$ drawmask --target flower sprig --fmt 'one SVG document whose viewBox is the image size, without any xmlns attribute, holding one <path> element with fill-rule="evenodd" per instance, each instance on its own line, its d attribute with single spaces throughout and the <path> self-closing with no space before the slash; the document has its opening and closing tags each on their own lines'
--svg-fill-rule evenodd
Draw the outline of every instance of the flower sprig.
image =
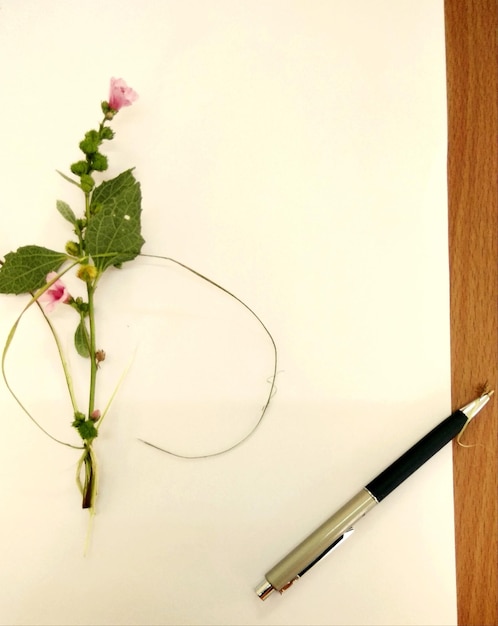
<svg viewBox="0 0 498 626">
<path fill-rule="evenodd" d="M 114 140 L 115 134 L 110 124 L 121 109 L 132 104 L 139 96 L 121 79 L 111 78 L 108 100 L 101 102 L 103 117 L 97 128 L 87 131 L 78 145 L 84 156 L 70 165 L 70 174 L 59 172 L 63 178 L 80 189 L 83 200 L 78 214 L 64 201 L 58 200 L 56 204 L 57 212 L 71 225 L 74 238 L 66 242 L 63 252 L 36 245 L 27 245 L 5 255 L 4 261 L 0 261 L 0 294 L 27 294 L 31 296 L 9 332 L 1 357 L 2 375 L 9 391 L 25 413 L 48 437 L 59 443 L 82 451 L 76 473 L 76 481 L 82 497 L 83 508 L 95 511 L 98 483 L 98 468 L 94 445 L 103 421 L 116 394 L 119 383 L 103 410 L 96 405 L 96 396 L 98 372 L 107 355 L 97 342 L 96 294 L 100 279 L 107 270 L 118 268 L 140 255 L 144 240 L 141 233 L 141 189 L 130 168 L 113 178 L 99 182 L 98 178 L 108 169 L 108 158 L 103 152 L 105 142 Z M 25 313 L 34 303 L 40 308 L 53 336 L 60 359 L 72 407 L 70 422 L 81 440 L 81 445 L 70 444 L 55 437 L 36 420 L 13 390 L 6 375 L 6 357 L 21 320 Z M 78 355 L 89 362 L 88 395 L 86 403 L 80 403 L 76 396 L 65 353 L 50 315 L 59 304 L 75 310 L 77 316 L 74 334 L 74 346 Z M 245 307 L 261 326 L 271 341 L 274 355 L 274 363 L 269 392 L 258 421 L 239 441 L 222 450 L 203 455 L 194 456 L 178 454 L 149 442 L 143 442 L 168 454 L 185 458 L 202 458 L 217 456 L 235 448 L 255 432 L 264 416 L 274 392 L 277 369 L 277 349 L 273 337 L 263 322 L 249 306 L 231 292 L 199 272 L 170 257 L 145 254 L 144 256 L 171 262 L 210 284 Z M 74 269 L 77 277 L 86 285 L 86 297 L 72 297 L 63 280 L 64 275 Z"/>
<path fill-rule="evenodd" d="M 58 347 L 74 411 L 71 422 L 81 438 L 83 452 L 78 466 L 77 481 L 81 491 L 84 508 L 94 509 L 97 490 L 97 467 L 93 444 L 97 437 L 103 414 L 95 405 L 97 377 L 103 351 L 98 349 L 95 313 L 95 295 L 101 275 L 111 267 L 121 267 L 123 263 L 135 259 L 140 252 L 144 241 L 141 234 L 141 195 L 140 186 L 129 169 L 112 179 L 98 183 L 94 175 L 108 170 L 108 158 L 102 151 L 103 142 L 112 140 L 115 135 L 109 124 L 123 107 L 131 105 L 139 96 L 121 79 L 111 78 L 109 98 L 101 103 L 103 118 L 97 129 L 88 130 L 78 145 L 85 157 L 71 164 L 69 171 L 79 179 L 63 174 L 65 179 L 79 187 L 83 195 L 82 209 L 79 218 L 66 202 L 58 201 L 56 206 L 61 216 L 72 225 L 76 240 L 67 241 L 63 253 L 36 245 L 27 245 L 7 254 L 0 268 L 0 293 L 9 294 L 31 293 L 33 297 L 27 308 L 34 302 L 42 302 L 48 314 L 59 304 L 69 305 L 77 312 L 78 318 L 74 338 L 75 349 L 80 356 L 89 360 L 89 385 L 88 402 L 85 410 L 81 410 L 76 400 L 71 379 L 60 343 Z M 86 299 L 72 297 L 61 279 L 61 269 L 68 265 L 77 267 L 76 276 L 86 284 Z M 2 367 L 5 378 L 5 357 L 17 327 L 16 322 L 4 348 Z"/>
</svg>

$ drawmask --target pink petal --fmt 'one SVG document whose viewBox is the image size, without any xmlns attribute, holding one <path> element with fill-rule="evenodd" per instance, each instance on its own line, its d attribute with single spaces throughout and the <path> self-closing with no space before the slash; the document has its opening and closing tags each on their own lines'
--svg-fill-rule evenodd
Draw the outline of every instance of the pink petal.
<svg viewBox="0 0 498 626">
<path fill-rule="evenodd" d="M 138 98 L 138 94 L 130 87 L 128 87 L 125 81 L 121 78 L 117 79 L 112 77 L 110 82 L 109 103 L 110 108 L 118 112 L 123 106 L 129 106 Z"/>
<path fill-rule="evenodd" d="M 71 297 L 64 283 L 60 280 L 56 280 L 39 298 L 40 301 L 46 303 L 45 307 L 48 312 L 52 312 L 58 302 L 67 303 L 71 298 Z M 54 280 L 57 276 L 57 272 L 50 272 L 46 278 L 47 282 Z"/>
</svg>

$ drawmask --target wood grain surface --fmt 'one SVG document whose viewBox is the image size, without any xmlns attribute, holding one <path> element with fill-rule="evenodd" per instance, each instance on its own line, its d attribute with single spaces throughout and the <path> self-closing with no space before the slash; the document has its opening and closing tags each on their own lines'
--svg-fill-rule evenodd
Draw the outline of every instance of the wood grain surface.
<svg viewBox="0 0 498 626">
<path fill-rule="evenodd" d="M 445 0 L 449 134 L 448 166 L 451 311 L 452 402 L 455 409 L 475 397 L 479 385 L 487 382 L 490 388 L 498 389 L 498 142 L 498 107 L 497 98 L 498 46 L 497 42 L 498 6 L 496 0 Z M 498 394 L 467 430 L 463 442 L 479 444 L 475 447 L 463 448 L 454 443 L 454 474 L 458 609 L 458 623 L 463 626 L 498 626 Z"/>
</svg>

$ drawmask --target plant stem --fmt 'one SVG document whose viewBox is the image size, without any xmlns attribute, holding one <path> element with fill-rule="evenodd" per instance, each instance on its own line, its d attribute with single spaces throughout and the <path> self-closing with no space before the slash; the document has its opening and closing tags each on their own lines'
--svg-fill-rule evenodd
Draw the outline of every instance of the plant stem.
<svg viewBox="0 0 498 626">
<path fill-rule="evenodd" d="M 82 508 L 87 509 L 94 509 L 96 500 L 98 476 L 97 475 L 97 465 L 91 442 L 85 442 L 85 450 L 79 464 L 79 470 L 83 464 L 84 465 L 85 477 L 84 482 L 82 485 L 80 479 L 78 479 L 82 493 Z"/>
<path fill-rule="evenodd" d="M 95 356 L 96 350 L 95 314 L 94 307 L 94 300 L 95 284 L 87 283 L 88 306 L 90 345 L 90 380 L 89 399 L 88 416 L 90 417 L 95 408 L 96 377 L 97 375 L 97 364 Z"/>
<path fill-rule="evenodd" d="M 85 217 L 88 224 L 88 221 L 90 217 L 90 195 L 89 191 L 84 193 L 85 197 Z M 86 253 L 86 248 L 85 251 Z"/>
<path fill-rule="evenodd" d="M 96 352 L 96 329 L 95 320 L 94 297 L 97 284 L 97 279 L 87 282 L 88 309 L 89 325 L 89 340 L 90 374 L 89 390 L 88 419 L 91 416 L 95 408 L 96 381 L 97 375 L 97 364 L 95 356 Z M 82 485 L 78 475 L 78 480 L 82 493 L 82 508 L 87 509 L 94 510 L 97 491 L 97 464 L 95 455 L 92 446 L 92 441 L 84 441 L 85 450 L 79 464 L 78 474 L 82 465 L 84 465 L 85 480 Z M 87 224 L 90 218 L 90 200 L 91 194 L 85 191 L 85 215 Z M 86 255 L 86 247 L 84 239 L 79 236 L 80 243 Z M 81 318 L 82 323 L 84 318 Z"/>
</svg>

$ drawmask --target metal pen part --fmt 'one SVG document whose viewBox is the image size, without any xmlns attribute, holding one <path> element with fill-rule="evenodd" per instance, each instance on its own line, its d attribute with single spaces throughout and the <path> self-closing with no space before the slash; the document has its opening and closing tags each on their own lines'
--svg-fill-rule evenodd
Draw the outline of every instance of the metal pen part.
<svg viewBox="0 0 498 626">
<path fill-rule="evenodd" d="M 350 500 L 270 570 L 265 575 L 265 579 L 255 591 L 262 600 L 266 599 L 274 590 L 281 592 L 286 590 L 315 564 L 352 534 L 352 525 L 362 517 L 378 503 L 375 497 L 364 488 Z"/>
<path fill-rule="evenodd" d="M 487 392 L 483 393 L 480 397 L 472 401 L 463 407 L 459 409 L 467 417 L 468 421 L 472 420 L 484 407 L 489 401 L 491 397 L 494 393 L 494 390 Z"/>
<path fill-rule="evenodd" d="M 282 593 L 286 590 L 296 581 L 300 578 L 320 560 L 332 552 L 347 539 L 351 536 L 355 529 L 351 527 L 345 531 L 346 532 L 337 539 L 316 558 L 283 587 L 278 592 Z M 265 578 L 258 586 L 256 589 L 257 596 L 264 601 L 272 592 L 276 590 L 270 582 Z"/>
<path fill-rule="evenodd" d="M 350 527 L 337 539 L 318 556 L 297 575 L 295 580 L 301 577 L 317 563 L 333 551 L 343 543 L 347 539 L 351 536 L 354 531 L 354 527 Z"/>
<path fill-rule="evenodd" d="M 261 600 L 264 600 L 275 591 L 274 587 L 265 578 L 255 589 L 256 593 Z"/>
</svg>

